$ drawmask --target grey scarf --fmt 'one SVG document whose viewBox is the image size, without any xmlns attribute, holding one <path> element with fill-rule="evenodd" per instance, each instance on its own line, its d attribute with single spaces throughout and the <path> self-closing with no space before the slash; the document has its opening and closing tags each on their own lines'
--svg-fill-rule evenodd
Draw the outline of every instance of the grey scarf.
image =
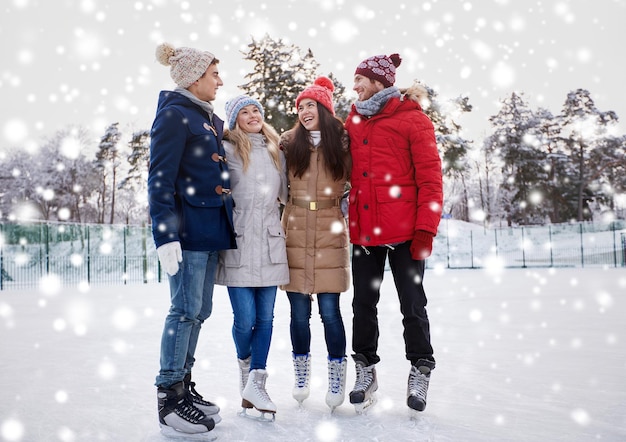
<svg viewBox="0 0 626 442">
<path fill-rule="evenodd" d="M 186 89 L 178 87 L 175 87 L 174 91 L 186 97 L 195 104 L 196 104 L 206 111 L 209 117 L 209 119 L 212 123 L 213 117 L 213 111 L 214 113 L 213 105 L 209 102 L 203 101 L 199 99 L 192 93 Z"/>
<path fill-rule="evenodd" d="M 401 96 L 399 89 L 395 85 L 378 92 L 368 99 L 363 101 L 356 101 L 354 104 L 359 114 L 365 116 L 372 116 L 378 113 L 391 98 L 395 97 L 400 98 Z"/>
</svg>

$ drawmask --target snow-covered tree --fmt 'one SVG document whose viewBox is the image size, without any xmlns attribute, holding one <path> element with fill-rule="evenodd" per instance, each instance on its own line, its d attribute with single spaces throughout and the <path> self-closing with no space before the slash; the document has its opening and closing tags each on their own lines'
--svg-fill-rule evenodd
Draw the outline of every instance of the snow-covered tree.
<svg viewBox="0 0 626 442">
<path fill-rule="evenodd" d="M 514 92 L 511 97 L 502 101 L 502 108 L 497 114 L 488 118 L 494 128 L 492 149 L 500 150 L 503 162 L 503 202 L 508 224 L 544 224 L 547 213 L 543 204 L 545 197 L 545 183 L 548 176 L 548 172 L 545 167 L 546 161 L 546 153 L 542 151 L 538 135 L 539 122 L 521 95 Z"/>
<path fill-rule="evenodd" d="M 571 185 L 567 172 L 568 157 L 564 151 L 560 136 L 562 129 L 559 118 L 554 116 L 548 109 L 540 108 L 534 113 L 538 123 L 536 130 L 536 134 L 539 147 L 546 155 L 546 162 L 543 166 L 547 173 L 547 178 L 544 184 L 544 209 L 552 222 L 560 222 L 572 219 L 572 205 L 566 195 Z"/>
<path fill-rule="evenodd" d="M 485 225 L 489 226 L 493 220 L 502 216 L 500 197 L 500 188 L 502 172 L 502 163 L 497 136 L 491 135 L 484 138 L 482 146 L 476 153 L 475 151 L 474 170 L 477 172 L 475 177 L 477 181 L 479 206 L 483 214 L 483 220 Z"/>
<path fill-rule="evenodd" d="M 37 203 L 32 201 L 35 186 L 33 181 L 37 174 L 34 165 L 38 164 L 37 154 L 30 155 L 21 150 L 10 150 L 4 154 L 0 169 L 0 182 L 3 186 L 0 190 L 0 209 L 3 213 L 3 217 L 10 220 L 31 219 L 42 219 L 43 215 L 38 207 Z"/>
<path fill-rule="evenodd" d="M 128 158 L 129 169 L 127 175 L 120 182 L 118 189 L 125 193 L 128 200 L 124 211 L 126 218 L 126 223 L 133 219 L 140 221 L 149 221 L 147 206 L 147 178 L 149 166 L 150 146 L 150 130 L 140 130 L 134 132 L 131 136 L 128 146 L 130 151 Z"/>
<path fill-rule="evenodd" d="M 346 87 L 331 73 L 327 76 L 333 83 L 335 88 L 333 94 L 333 99 L 335 111 L 336 116 L 344 121 L 348 115 L 351 109 L 352 104 L 352 100 L 349 99 L 346 92 Z"/>
<path fill-rule="evenodd" d="M 119 157 L 118 144 L 121 138 L 121 133 L 118 127 L 119 123 L 115 122 L 107 127 L 104 134 L 101 138 L 94 163 L 95 167 L 100 171 L 100 193 L 98 199 L 98 223 L 104 223 L 105 213 L 107 202 L 110 206 L 110 214 L 109 223 L 113 224 L 115 213 L 115 203 L 117 172 L 120 162 Z M 108 198 L 110 192 L 110 199 L 106 199 Z"/>
<path fill-rule="evenodd" d="M 50 152 L 50 158 L 57 158 L 54 167 L 54 181 L 51 185 L 55 190 L 58 209 L 57 218 L 62 221 L 67 220 L 78 221 L 93 221 L 93 211 L 87 204 L 89 197 L 96 190 L 98 173 L 91 165 L 87 155 L 92 155 L 93 144 L 91 134 L 83 127 L 70 127 L 58 132 L 55 137 L 50 140 L 46 147 Z"/>
<path fill-rule="evenodd" d="M 266 34 L 260 41 L 253 40 L 248 46 L 249 50 L 244 55 L 244 59 L 254 62 L 253 70 L 244 77 L 249 81 L 240 86 L 246 93 L 255 98 L 264 106 L 267 122 L 273 126 L 279 133 L 291 128 L 297 120 L 297 114 L 295 108 L 295 100 L 297 96 L 307 85 L 312 84 L 317 76 L 318 63 L 310 50 L 303 54 L 299 48 L 292 44 L 285 44 L 281 39 L 275 40 Z"/>
<path fill-rule="evenodd" d="M 620 145 L 619 138 L 614 138 L 611 132 L 618 120 L 617 116 L 613 111 L 603 112 L 597 109 L 589 91 L 581 88 L 568 93 L 561 115 L 562 127 L 562 139 L 566 146 L 566 153 L 570 159 L 570 179 L 575 191 L 577 220 L 581 221 L 593 218 L 589 205 L 590 201 L 594 199 L 604 202 L 607 198 L 603 193 L 601 183 L 603 178 L 613 170 L 613 166 L 619 167 L 623 157 L 615 156 L 614 147 Z"/>
<path fill-rule="evenodd" d="M 82 212 L 86 197 L 92 193 L 96 182 L 94 171 L 86 156 L 91 146 L 90 134 L 84 128 L 70 126 L 56 132 L 50 137 L 44 140 L 36 153 L 30 154 L 21 150 L 13 151 L 6 159 L 3 169 L 6 170 L 7 187 L 0 200 L 0 206 L 9 219 L 36 218 L 50 220 L 84 221 Z"/>
</svg>

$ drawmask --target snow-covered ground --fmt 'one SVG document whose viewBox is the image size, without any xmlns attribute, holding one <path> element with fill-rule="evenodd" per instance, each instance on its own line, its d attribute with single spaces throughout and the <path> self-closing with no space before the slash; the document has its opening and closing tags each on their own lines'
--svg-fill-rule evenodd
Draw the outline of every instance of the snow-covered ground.
<svg viewBox="0 0 626 442">
<path fill-rule="evenodd" d="M 390 272 L 384 277 L 380 307 L 380 351 L 378 404 L 366 415 L 358 416 L 347 401 L 331 416 L 324 402 L 326 383 L 325 350 L 319 316 L 313 316 L 313 392 L 302 410 L 291 397 L 292 375 L 288 326 L 290 309 L 284 292 L 279 292 L 275 315 L 275 328 L 268 366 L 268 391 L 278 407 L 276 423 L 261 423 L 240 418 L 236 359 L 231 334 L 232 315 L 225 288 L 216 287 L 213 316 L 203 326 L 194 375 L 199 392 L 220 404 L 222 421 L 212 433 L 221 441 L 626 441 L 626 325 L 626 271 L 622 269 L 561 269 L 457 270 L 427 270 L 425 279 L 437 367 L 432 377 L 427 410 L 411 421 L 404 401 L 409 366 L 404 356 L 400 312 Z M 0 291 L 0 426 L 1 441 L 165 441 L 158 428 L 154 379 L 158 369 L 159 340 L 169 298 L 167 284 L 151 284 L 48 291 Z M 352 318 L 350 305 L 352 292 L 342 295 L 342 306 L 350 343 Z M 354 365 L 349 363 L 348 390 L 354 383 Z"/>
</svg>

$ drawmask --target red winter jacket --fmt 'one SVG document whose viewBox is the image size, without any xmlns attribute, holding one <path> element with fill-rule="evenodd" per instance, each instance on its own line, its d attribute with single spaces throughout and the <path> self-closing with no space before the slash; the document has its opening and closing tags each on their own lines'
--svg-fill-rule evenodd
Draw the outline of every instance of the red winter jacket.
<svg viewBox="0 0 626 442">
<path fill-rule="evenodd" d="M 353 164 L 351 182 L 349 213 L 350 241 L 355 245 L 373 246 L 397 243 L 413 239 L 416 231 L 421 230 L 436 235 L 441 215 L 443 199 L 441 161 L 438 151 L 432 122 L 422 111 L 420 105 L 414 101 L 394 97 L 390 99 L 380 111 L 372 117 L 365 117 L 358 114 L 354 105 L 346 121 L 345 126 L 350 136 L 350 147 Z"/>
</svg>

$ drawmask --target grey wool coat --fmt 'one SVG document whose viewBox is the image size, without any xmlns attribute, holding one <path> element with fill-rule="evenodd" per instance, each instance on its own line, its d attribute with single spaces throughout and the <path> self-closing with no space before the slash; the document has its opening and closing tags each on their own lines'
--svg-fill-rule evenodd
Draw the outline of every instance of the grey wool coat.
<svg viewBox="0 0 626 442">
<path fill-rule="evenodd" d="M 285 203 L 288 195 L 285 158 L 281 151 L 282 171 L 277 170 L 267 149 L 264 136 L 260 134 L 249 134 L 252 144 L 249 167 L 244 173 L 242 159 L 235 153 L 235 146 L 225 139 L 224 145 L 230 176 L 232 196 L 234 204 L 233 217 L 236 236 L 237 249 L 225 250 L 220 252 L 215 281 L 216 284 L 234 287 L 265 287 L 289 283 L 289 271 L 287 260 L 285 234 L 280 221 L 280 202 Z"/>
</svg>

